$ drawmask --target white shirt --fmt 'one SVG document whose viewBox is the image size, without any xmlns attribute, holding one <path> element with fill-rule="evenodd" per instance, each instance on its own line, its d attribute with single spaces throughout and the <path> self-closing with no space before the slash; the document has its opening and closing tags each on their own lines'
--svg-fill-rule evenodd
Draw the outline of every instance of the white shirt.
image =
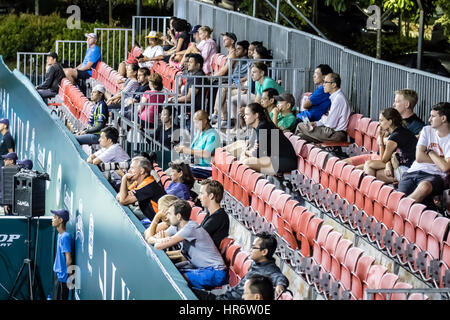
<svg viewBox="0 0 450 320">
<path fill-rule="evenodd" d="M 108 148 L 103 148 L 94 153 L 95 156 L 100 159 L 103 163 L 118 162 L 122 162 L 127 160 L 130 159 L 129 155 L 126 153 L 118 143 L 112 145 Z"/>
<path fill-rule="evenodd" d="M 324 114 L 319 121 L 315 122 L 317 126 L 326 126 L 336 131 L 346 131 L 351 111 L 349 104 L 345 96 L 340 89 L 339 90 L 330 95 L 331 105 L 329 110 L 328 115 Z"/>
<path fill-rule="evenodd" d="M 420 146 L 424 146 L 428 149 L 432 150 L 445 159 L 450 158 L 450 134 L 444 137 L 439 137 L 437 131 L 430 126 L 425 126 L 421 131 L 417 145 L 417 149 Z M 428 173 L 428 174 L 439 175 L 445 178 L 446 173 L 439 169 L 437 165 L 433 163 L 421 163 L 414 161 L 411 167 L 407 172 L 422 171 Z"/>
<path fill-rule="evenodd" d="M 164 54 L 163 48 L 161 46 L 157 45 L 153 47 L 148 46 L 145 50 L 144 49 L 143 55 L 148 58 L 153 58 Z M 150 69 L 152 68 L 154 61 L 149 61 L 142 63 L 138 63 L 139 67 L 146 67 Z"/>
</svg>

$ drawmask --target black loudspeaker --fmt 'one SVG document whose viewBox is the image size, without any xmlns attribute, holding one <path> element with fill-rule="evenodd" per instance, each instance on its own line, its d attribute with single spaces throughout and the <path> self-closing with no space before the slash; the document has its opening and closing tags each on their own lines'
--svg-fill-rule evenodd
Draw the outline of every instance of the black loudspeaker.
<svg viewBox="0 0 450 320">
<path fill-rule="evenodd" d="M 20 216 L 33 217 L 45 215 L 45 184 L 46 180 L 45 176 L 39 174 L 33 171 L 23 170 L 14 176 L 14 191 L 13 214 Z"/>
<path fill-rule="evenodd" d="M 13 165 L 15 166 L 4 166 L 0 168 L 0 205 L 8 205 L 13 206 L 14 182 L 14 177 L 20 170 L 19 166 Z"/>
</svg>

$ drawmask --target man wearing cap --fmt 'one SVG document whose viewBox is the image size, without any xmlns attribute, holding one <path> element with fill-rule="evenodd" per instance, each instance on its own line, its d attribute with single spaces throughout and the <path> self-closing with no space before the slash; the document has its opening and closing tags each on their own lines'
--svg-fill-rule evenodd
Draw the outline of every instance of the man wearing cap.
<svg viewBox="0 0 450 320">
<path fill-rule="evenodd" d="M 105 91 L 105 86 L 99 84 L 94 87 L 91 96 L 91 100 L 96 104 L 91 109 L 89 118 L 88 127 L 81 131 L 77 133 L 75 137 L 81 145 L 86 144 L 97 144 L 100 136 L 100 132 L 106 125 L 108 121 L 108 117 L 109 113 L 104 97 Z"/>
<path fill-rule="evenodd" d="M 18 158 L 16 153 L 15 152 L 11 152 L 5 155 L 2 155 L 2 157 L 4 161 L 4 166 L 11 166 L 16 165 L 16 162 Z"/>
<path fill-rule="evenodd" d="M 32 160 L 28 159 L 23 159 L 25 160 L 21 160 L 17 161 L 17 165 L 20 165 L 18 166 L 24 169 L 31 170 L 32 170 L 33 166 L 33 164 Z"/>
<path fill-rule="evenodd" d="M 55 286 L 53 294 L 53 300 L 68 300 L 69 290 L 67 286 L 67 282 L 69 275 L 67 269 L 72 264 L 73 260 L 72 259 L 74 244 L 72 236 L 66 231 L 66 224 L 70 218 L 69 211 L 62 209 L 60 210 L 50 210 L 53 214 L 52 225 L 58 231 L 57 244 L 57 250 L 53 270 L 56 274 L 57 278 L 55 282 Z"/>
<path fill-rule="evenodd" d="M 46 64 L 47 70 L 45 76 L 45 81 L 40 85 L 35 87 L 40 95 L 43 99 L 51 98 L 57 95 L 59 89 L 59 85 L 61 81 L 65 76 L 64 70 L 60 63 L 58 63 L 58 55 L 54 52 L 48 52 L 46 59 Z"/>
<path fill-rule="evenodd" d="M 5 155 L 10 152 L 13 152 L 15 148 L 15 143 L 9 131 L 9 121 L 7 118 L 4 118 L 0 119 L 0 132 L 2 136 L 0 143 L 0 156 Z M 1 163 L 0 164 L 3 165 L 3 159 L 1 159 Z"/>
<path fill-rule="evenodd" d="M 155 31 L 151 31 L 146 37 L 149 41 L 149 45 L 144 51 L 142 55 L 138 57 L 139 67 L 144 68 L 152 69 L 154 61 L 163 60 L 164 56 L 164 51 L 161 45 L 160 34 Z"/>
<path fill-rule="evenodd" d="M 296 126 L 296 118 L 292 111 L 295 105 L 295 99 L 293 95 L 289 93 L 284 93 L 273 98 L 278 102 L 276 107 L 269 113 L 270 117 L 275 125 L 283 131 L 293 131 Z"/>
<path fill-rule="evenodd" d="M 83 62 L 78 66 L 74 69 L 72 68 L 68 68 L 64 69 L 65 74 L 67 78 L 72 84 L 76 85 L 76 79 L 87 79 L 91 77 L 92 73 L 91 69 L 95 69 L 97 65 L 101 58 L 101 53 L 99 48 L 96 43 L 97 43 L 97 35 L 94 33 L 86 33 L 85 36 L 87 38 L 87 42 L 88 48 L 85 55 Z"/>
</svg>

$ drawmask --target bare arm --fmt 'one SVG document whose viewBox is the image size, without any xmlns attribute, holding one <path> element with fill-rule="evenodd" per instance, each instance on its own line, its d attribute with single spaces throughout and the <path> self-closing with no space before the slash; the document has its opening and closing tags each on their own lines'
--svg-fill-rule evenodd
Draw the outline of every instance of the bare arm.
<svg viewBox="0 0 450 320">
<path fill-rule="evenodd" d="M 385 150 L 384 149 L 382 153 L 380 148 L 380 152 L 381 160 L 385 163 L 390 162 L 392 155 L 396 149 L 397 147 L 397 143 L 391 140 L 389 140 L 386 145 Z"/>
<path fill-rule="evenodd" d="M 92 67 L 94 63 L 95 62 L 88 62 L 86 66 L 82 67 L 77 67 L 77 70 L 84 71 L 90 70 Z"/>
<path fill-rule="evenodd" d="M 450 158 L 445 159 L 444 157 L 440 157 L 437 153 L 432 150 L 432 151 L 429 152 L 428 155 L 430 158 L 436 165 L 441 170 L 446 173 L 449 171 L 450 171 Z"/>
</svg>

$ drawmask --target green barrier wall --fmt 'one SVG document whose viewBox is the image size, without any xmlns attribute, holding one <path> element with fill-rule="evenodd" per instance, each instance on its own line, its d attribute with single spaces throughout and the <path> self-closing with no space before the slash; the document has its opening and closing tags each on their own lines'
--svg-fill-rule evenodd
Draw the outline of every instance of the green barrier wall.
<svg viewBox="0 0 450 320">
<path fill-rule="evenodd" d="M 20 217 L 2 216 L 0 219 L 0 300 L 8 299 L 9 293 L 13 288 L 15 281 L 24 261 L 28 254 L 28 247 L 25 242 L 28 240 L 28 223 L 26 217 Z M 52 294 L 53 284 L 53 274 L 52 270 L 54 259 L 54 250 L 56 241 L 56 231 L 51 224 L 52 217 L 41 217 L 31 219 L 31 257 L 37 256 L 35 260 L 38 267 L 35 270 L 33 264 L 33 271 L 40 276 L 43 292 L 43 296 L 36 292 L 34 293 L 35 299 L 47 298 L 48 294 Z M 17 299 L 28 299 L 28 273 L 24 272 L 19 279 L 17 285 L 14 296 Z"/>
<path fill-rule="evenodd" d="M 28 158 L 33 160 L 35 170 L 48 172 L 51 181 L 47 182 L 46 197 L 46 213 L 50 216 L 50 209 L 65 207 L 70 213 L 70 220 L 67 230 L 74 236 L 76 243 L 76 252 L 75 263 L 79 268 L 79 287 L 72 295 L 77 299 L 196 299 L 186 282 L 163 251 L 157 250 L 147 244 L 143 238 L 144 228 L 128 208 L 121 206 L 115 199 L 115 192 L 100 172 L 97 167 L 86 163 L 86 155 L 64 125 L 56 116 L 51 114 L 27 78 L 17 71 L 11 72 L 5 65 L 0 55 L 0 114 L 10 120 L 12 133 L 17 145 L 17 152 L 20 159 Z"/>
</svg>

